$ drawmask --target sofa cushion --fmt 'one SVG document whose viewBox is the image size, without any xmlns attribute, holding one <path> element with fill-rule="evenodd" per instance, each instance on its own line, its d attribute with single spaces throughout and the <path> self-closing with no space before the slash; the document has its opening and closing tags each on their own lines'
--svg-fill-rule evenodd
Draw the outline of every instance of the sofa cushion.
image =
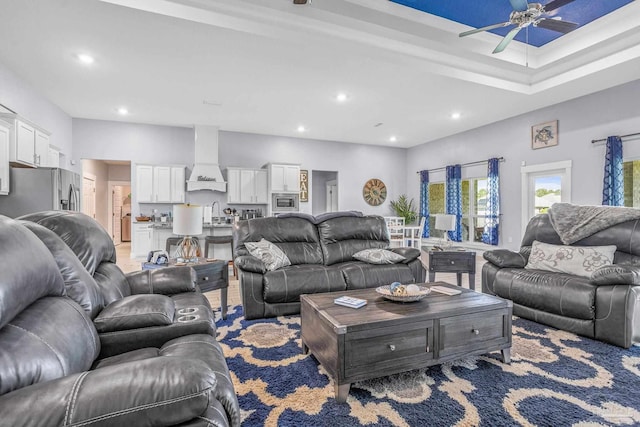
<svg viewBox="0 0 640 427">
<path fill-rule="evenodd" d="M 390 284 L 397 281 L 403 284 L 415 283 L 415 279 L 409 267 L 405 264 L 396 264 L 374 265 L 357 261 L 338 264 L 331 267 L 341 268 L 346 284 L 348 290 L 356 289 L 371 288 Z"/>
<path fill-rule="evenodd" d="M 405 260 L 403 256 L 388 250 L 384 249 L 365 249 L 354 254 L 352 258 L 365 262 L 369 264 L 376 264 L 380 265 L 385 264 L 394 264 L 399 263 Z"/>
<path fill-rule="evenodd" d="M 589 279 L 569 274 L 512 268 L 504 268 L 497 271 L 493 283 L 493 290 L 496 295 L 511 300 L 516 304 L 555 314 L 578 319 L 593 320 L 595 316 L 595 302 L 597 286 L 592 283 Z"/>
<path fill-rule="evenodd" d="M 170 325 L 174 322 L 175 307 L 171 298 L 164 295 L 133 295 L 114 302 L 108 306 L 95 318 L 94 323 L 99 333 L 118 331 L 156 326 Z"/>
<path fill-rule="evenodd" d="M 335 218 L 329 219 L 317 225 L 324 259 L 324 265 L 330 265 L 343 262 L 351 261 L 354 254 L 365 249 L 378 248 L 387 248 L 389 245 L 388 235 L 385 220 L 381 217 L 377 216 L 355 217 L 342 216 Z"/>
<path fill-rule="evenodd" d="M 275 303 L 298 302 L 301 294 L 308 294 L 324 292 L 331 292 L 345 290 L 346 286 L 341 270 L 337 268 L 333 268 L 320 265 L 307 264 L 309 265 L 299 265 L 287 267 L 264 274 L 263 281 L 263 293 L 264 301 L 268 303 Z"/>
<path fill-rule="evenodd" d="M 282 250 L 272 243 L 264 239 L 263 239 L 258 242 L 246 242 L 245 245 L 251 255 L 261 260 L 267 270 L 271 271 L 291 265 L 290 260 Z"/>
<path fill-rule="evenodd" d="M 483 258 L 493 264 L 499 267 L 503 268 L 507 267 L 520 268 L 524 268 L 527 263 L 524 256 L 520 253 L 509 250 L 503 249 L 497 249 L 499 250 L 485 251 L 483 254 Z"/>
<path fill-rule="evenodd" d="M 640 267 L 627 265 L 614 265 L 604 266 L 594 271 L 591 276 L 592 282 L 598 285 L 613 285 L 617 284 L 632 285 L 640 285 Z"/>
<path fill-rule="evenodd" d="M 528 262 L 524 268 L 572 274 L 584 277 L 590 277 L 593 271 L 603 266 L 612 265 L 616 246 L 578 246 L 556 245 L 535 241 L 534 240 Z"/>
</svg>

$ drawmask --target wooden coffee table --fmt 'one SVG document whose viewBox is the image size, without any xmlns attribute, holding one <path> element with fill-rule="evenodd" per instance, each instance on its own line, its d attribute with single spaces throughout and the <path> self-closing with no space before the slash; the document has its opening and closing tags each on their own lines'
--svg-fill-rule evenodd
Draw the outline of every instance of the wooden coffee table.
<svg viewBox="0 0 640 427">
<path fill-rule="evenodd" d="M 301 295 L 301 337 L 303 353 L 311 352 L 334 379 L 336 400 L 345 403 L 351 383 L 433 365 L 467 356 L 501 350 L 503 363 L 510 363 L 512 302 L 498 297 L 475 292 L 441 282 L 434 282 L 422 286 L 439 285 L 461 290 L 461 294 L 453 296 L 433 292 L 421 301 L 409 303 L 399 303 L 386 300 L 372 289 Z M 334 299 L 344 295 L 368 300 L 366 306 L 356 309 L 335 305 Z"/>
</svg>

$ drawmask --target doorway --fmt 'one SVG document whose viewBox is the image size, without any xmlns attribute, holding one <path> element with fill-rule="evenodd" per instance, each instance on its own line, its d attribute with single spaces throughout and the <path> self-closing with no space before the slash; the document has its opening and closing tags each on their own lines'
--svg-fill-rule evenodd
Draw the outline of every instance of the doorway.
<svg viewBox="0 0 640 427">
<path fill-rule="evenodd" d="M 312 214 L 316 215 L 327 212 L 334 212 L 339 210 L 338 171 L 331 171 L 311 170 L 311 190 Z"/>
<path fill-rule="evenodd" d="M 108 216 L 110 220 L 108 231 L 116 246 L 122 242 L 129 242 L 131 239 L 131 189 L 130 182 L 124 181 L 109 181 L 108 183 L 110 198 L 108 208 Z"/>
<path fill-rule="evenodd" d="M 542 213 L 546 213 L 551 206 L 555 203 L 562 202 L 571 202 L 571 175 L 572 161 L 566 161 L 521 167 L 522 199 L 522 230 L 523 234 L 530 219 L 534 216 Z"/>
</svg>

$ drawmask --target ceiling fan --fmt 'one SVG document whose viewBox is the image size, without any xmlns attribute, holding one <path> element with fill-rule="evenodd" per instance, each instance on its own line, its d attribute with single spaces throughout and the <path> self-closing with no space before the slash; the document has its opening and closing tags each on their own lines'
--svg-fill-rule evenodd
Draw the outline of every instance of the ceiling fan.
<svg viewBox="0 0 640 427">
<path fill-rule="evenodd" d="M 538 3 L 528 3 L 527 0 L 509 0 L 513 9 L 509 17 L 509 21 L 480 28 L 460 33 L 458 37 L 463 37 L 480 32 L 513 25 L 517 25 L 503 39 L 497 46 L 492 53 L 495 54 L 503 51 L 514 38 L 520 30 L 531 25 L 563 33 L 567 33 L 577 28 L 579 24 L 550 17 L 544 15 L 575 0 L 553 0 L 545 5 Z"/>
</svg>

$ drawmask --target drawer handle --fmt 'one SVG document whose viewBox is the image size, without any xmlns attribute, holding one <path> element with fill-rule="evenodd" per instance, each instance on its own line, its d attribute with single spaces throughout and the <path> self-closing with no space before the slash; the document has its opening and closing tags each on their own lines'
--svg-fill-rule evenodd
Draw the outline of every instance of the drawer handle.
<svg viewBox="0 0 640 427">
<path fill-rule="evenodd" d="M 202 281 L 207 281 L 210 279 L 206 276 L 204 277 L 202 277 Z"/>
<path fill-rule="evenodd" d="M 470 331 L 476 335 L 479 335 L 480 331 L 477 329 L 473 329 Z"/>
<path fill-rule="evenodd" d="M 455 263 L 455 261 L 450 261 L 451 265 L 454 265 Z"/>
<path fill-rule="evenodd" d="M 390 343 L 389 348 L 391 351 L 395 351 L 396 348 L 395 345 L 391 344 Z"/>
</svg>

